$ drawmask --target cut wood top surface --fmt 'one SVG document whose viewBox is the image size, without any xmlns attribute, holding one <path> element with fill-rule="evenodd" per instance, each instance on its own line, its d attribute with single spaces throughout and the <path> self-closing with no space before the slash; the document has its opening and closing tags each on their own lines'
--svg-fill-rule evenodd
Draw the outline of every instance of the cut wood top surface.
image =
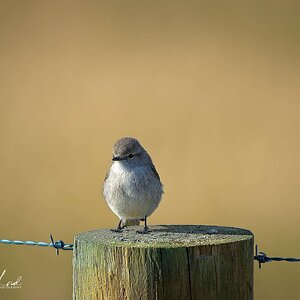
<svg viewBox="0 0 300 300">
<path fill-rule="evenodd" d="M 98 229 L 80 233 L 75 236 L 75 243 L 78 242 L 89 243 L 103 245 L 108 245 L 136 247 L 177 247 L 199 245 L 216 245 L 235 242 L 254 238 L 251 231 L 245 229 L 230 227 L 203 225 L 159 225 L 155 226 L 150 226 L 150 232 L 146 234 L 137 233 L 138 230 L 142 230 L 142 227 L 129 227 L 120 232 L 115 232 L 110 229 Z"/>
</svg>

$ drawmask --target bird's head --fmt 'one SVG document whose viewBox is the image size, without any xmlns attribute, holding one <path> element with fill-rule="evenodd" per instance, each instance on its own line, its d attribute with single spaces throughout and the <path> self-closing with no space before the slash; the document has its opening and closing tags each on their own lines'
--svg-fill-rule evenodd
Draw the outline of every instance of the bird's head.
<svg viewBox="0 0 300 300">
<path fill-rule="evenodd" d="M 120 139 L 114 144 L 113 149 L 113 156 L 112 160 L 115 162 L 120 162 L 129 165 L 141 165 L 149 163 L 151 163 L 151 159 L 147 152 L 146 151 L 142 146 L 137 139 L 130 137 L 125 137 Z"/>
</svg>

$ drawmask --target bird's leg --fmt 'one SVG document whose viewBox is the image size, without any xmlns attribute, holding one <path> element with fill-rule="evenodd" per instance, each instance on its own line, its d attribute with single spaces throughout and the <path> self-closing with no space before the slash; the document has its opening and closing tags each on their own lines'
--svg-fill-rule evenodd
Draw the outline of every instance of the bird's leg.
<svg viewBox="0 0 300 300">
<path fill-rule="evenodd" d="M 144 223 L 144 227 L 143 231 L 138 231 L 138 233 L 145 234 L 149 233 L 149 227 L 147 225 L 147 216 L 144 216 L 146 217 L 140 220 L 146 222 Z"/>
<path fill-rule="evenodd" d="M 145 216 L 144 221 L 144 233 L 148 233 L 149 231 L 149 227 L 147 225 L 147 216 Z"/>
<path fill-rule="evenodd" d="M 111 229 L 111 231 L 118 232 L 122 232 L 122 230 L 125 226 L 126 225 L 122 225 L 122 220 L 121 218 L 118 224 L 118 227 L 115 229 Z"/>
</svg>

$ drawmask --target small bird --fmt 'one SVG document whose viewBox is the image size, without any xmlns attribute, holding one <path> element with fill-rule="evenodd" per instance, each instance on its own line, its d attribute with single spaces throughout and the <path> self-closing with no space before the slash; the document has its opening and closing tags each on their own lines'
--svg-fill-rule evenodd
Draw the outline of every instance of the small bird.
<svg viewBox="0 0 300 300">
<path fill-rule="evenodd" d="M 131 225 L 139 225 L 140 221 L 144 221 L 144 230 L 138 233 L 146 233 L 150 230 L 147 225 L 147 217 L 151 215 L 160 203 L 163 192 L 163 186 L 160 180 L 160 177 L 153 164 L 150 156 L 142 146 L 137 139 L 130 137 L 125 137 L 118 140 L 113 147 L 113 155 L 111 167 L 104 180 L 103 193 L 105 199 L 112 211 L 118 216 L 120 220 L 116 231 L 120 232 L 125 227 Z"/>
</svg>

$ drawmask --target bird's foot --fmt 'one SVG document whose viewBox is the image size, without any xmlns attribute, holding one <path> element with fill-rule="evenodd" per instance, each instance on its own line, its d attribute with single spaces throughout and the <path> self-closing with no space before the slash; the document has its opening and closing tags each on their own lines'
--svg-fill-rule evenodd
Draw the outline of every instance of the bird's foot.
<svg viewBox="0 0 300 300">
<path fill-rule="evenodd" d="M 122 228 L 119 228 L 115 229 L 110 229 L 110 231 L 119 233 L 123 232 Z"/>
<path fill-rule="evenodd" d="M 127 225 L 123 225 L 123 222 L 121 218 L 116 229 L 111 229 L 111 231 L 121 233 L 119 232 L 123 232 L 122 231 L 126 226 Z"/>
<path fill-rule="evenodd" d="M 123 226 L 118 227 L 115 229 L 111 229 L 111 231 L 120 233 L 123 232 L 123 228 L 124 229 L 128 226 L 123 225 Z"/>
<path fill-rule="evenodd" d="M 136 231 L 138 232 L 136 233 L 143 234 L 149 234 L 147 233 L 152 232 L 150 231 L 148 226 L 145 226 L 143 230 Z"/>
</svg>

